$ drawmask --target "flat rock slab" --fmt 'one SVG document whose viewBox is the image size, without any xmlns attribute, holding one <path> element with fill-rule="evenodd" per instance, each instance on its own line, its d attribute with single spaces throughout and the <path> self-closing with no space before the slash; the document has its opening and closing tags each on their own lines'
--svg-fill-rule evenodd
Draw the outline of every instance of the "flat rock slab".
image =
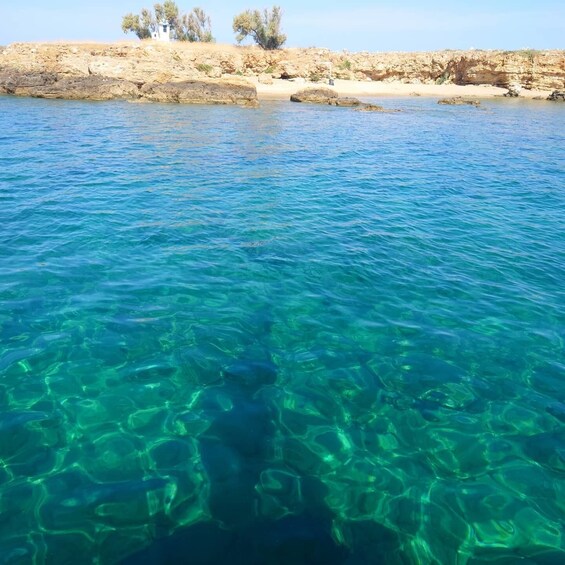
<svg viewBox="0 0 565 565">
<path fill-rule="evenodd" d="M 481 105 L 480 100 L 461 97 L 462 96 L 456 96 L 458 97 L 447 98 L 439 100 L 437 104 L 448 105 L 469 105 L 477 107 Z"/>
</svg>

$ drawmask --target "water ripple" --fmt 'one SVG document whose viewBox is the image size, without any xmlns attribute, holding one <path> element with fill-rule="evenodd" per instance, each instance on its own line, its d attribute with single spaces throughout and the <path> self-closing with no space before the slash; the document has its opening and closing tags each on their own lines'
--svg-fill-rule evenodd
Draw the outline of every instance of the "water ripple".
<svg viewBox="0 0 565 565">
<path fill-rule="evenodd" d="M 565 461 L 563 425 L 565 418 L 565 194 L 564 113 L 558 106 L 491 102 L 488 112 L 441 108 L 426 99 L 394 101 L 404 113 L 377 115 L 272 102 L 255 111 L 236 108 L 84 103 L 0 98 L 0 401 L 0 557 L 7 563 L 73 563 L 80 553 L 93 562 L 304 563 L 361 563 L 559 563 L 565 559 Z"/>
</svg>

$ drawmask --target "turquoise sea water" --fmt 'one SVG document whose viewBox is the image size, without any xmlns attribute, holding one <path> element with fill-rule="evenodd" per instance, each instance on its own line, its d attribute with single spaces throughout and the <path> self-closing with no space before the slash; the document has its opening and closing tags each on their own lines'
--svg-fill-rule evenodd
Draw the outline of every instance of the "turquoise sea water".
<svg viewBox="0 0 565 565">
<path fill-rule="evenodd" d="M 508 100 L 483 104 L 483 109 L 438 106 L 428 99 L 388 100 L 387 105 L 404 109 L 401 114 L 369 114 L 334 108 L 268 103 L 257 109 L 0 99 L 0 563 L 343 564 L 559 564 L 565 562 L 565 107 Z"/>
</svg>

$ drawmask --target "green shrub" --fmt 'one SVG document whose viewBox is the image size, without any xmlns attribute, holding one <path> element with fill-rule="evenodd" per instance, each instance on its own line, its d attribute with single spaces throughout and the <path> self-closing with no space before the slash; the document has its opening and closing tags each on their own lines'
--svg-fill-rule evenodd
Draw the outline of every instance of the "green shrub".
<svg viewBox="0 0 565 565">
<path fill-rule="evenodd" d="M 196 65 L 196 69 L 200 72 L 207 74 L 209 74 L 213 69 L 212 65 L 206 64 L 201 63 Z"/>
</svg>

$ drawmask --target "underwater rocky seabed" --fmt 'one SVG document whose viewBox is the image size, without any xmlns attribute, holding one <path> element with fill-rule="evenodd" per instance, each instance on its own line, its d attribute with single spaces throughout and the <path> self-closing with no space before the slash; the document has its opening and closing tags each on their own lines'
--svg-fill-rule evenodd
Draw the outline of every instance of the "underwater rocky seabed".
<svg viewBox="0 0 565 565">
<path fill-rule="evenodd" d="M 344 109 L 268 103 L 257 109 L 0 99 L 0 563 L 120 563 L 535 564 L 552 565 L 565 561 L 565 334 L 565 113 L 562 107 L 517 101 L 485 103 L 486 109 L 441 107 L 426 99 L 387 100 L 402 114 L 363 114 Z"/>
</svg>

